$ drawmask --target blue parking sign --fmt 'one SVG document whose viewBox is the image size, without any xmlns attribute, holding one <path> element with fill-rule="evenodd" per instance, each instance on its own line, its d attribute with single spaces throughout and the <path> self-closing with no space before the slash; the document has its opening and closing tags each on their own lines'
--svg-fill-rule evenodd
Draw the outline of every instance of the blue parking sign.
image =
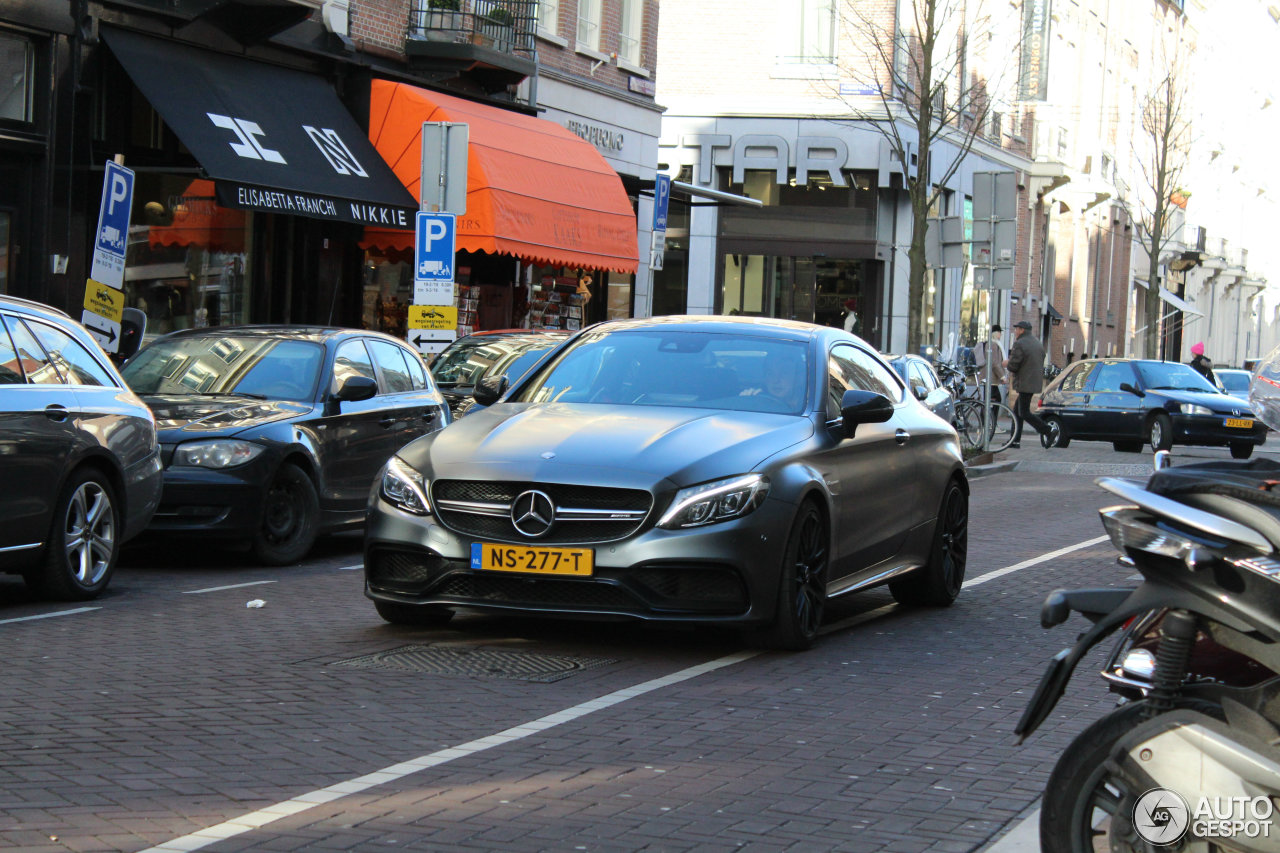
<svg viewBox="0 0 1280 853">
<path fill-rule="evenodd" d="M 456 218 L 454 214 L 433 212 L 419 212 L 416 219 L 415 240 L 415 281 L 453 282 L 454 277 L 454 266 L 456 247 Z"/>
<path fill-rule="evenodd" d="M 667 227 L 671 182 L 670 176 L 658 173 L 655 177 L 653 218 L 653 231 L 665 231 Z"/>
<path fill-rule="evenodd" d="M 134 183 L 134 171 L 107 160 L 97 229 L 94 239 L 90 278 L 122 290 Z"/>
</svg>

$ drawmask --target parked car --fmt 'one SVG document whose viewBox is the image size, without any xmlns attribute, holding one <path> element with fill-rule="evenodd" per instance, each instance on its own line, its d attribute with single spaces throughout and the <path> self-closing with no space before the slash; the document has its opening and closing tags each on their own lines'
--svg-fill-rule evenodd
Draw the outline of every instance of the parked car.
<svg viewBox="0 0 1280 853">
<path fill-rule="evenodd" d="M 930 361 L 921 356 L 909 355 L 888 355 L 884 356 L 917 399 L 946 422 L 950 423 L 954 420 L 955 398 L 943 384 Z"/>
<path fill-rule="evenodd" d="M 457 608 L 743 626 L 772 648 L 805 648 L 815 640 L 827 599 L 887 582 L 899 602 L 947 606 L 960 591 L 967 551 L 968 488 L 956 432 L 921 405 L 889 366 L 866 343 L 839 329 L 764 317 L 663 317 L 608 322 L 580 331 L 550 358 L 509 388 L 502 378 L 481 380 L 476 396 L 485 409 L 401 449 L 388 465 L 371 500 L 365 534 L 366 593 L 384 620 L 407 624 L 443 624 Z"/>
<path fill-rule="evenodd" d="M 258 561 L 270 565 L 292 564 L 306 556 L 318 534 L 361 525 L 364 507 L 381 468 L 401 446 L 450 423 L 449 410 L 416 351 L 397 338 L 370 331 L 299 326 L 232 326 L 176 331 L 144 346 L 125 367 L 124 378 L 156 414 L 165 467 L 163 499 L 149 529 L 156 532 L 214 536 L 220 541 L 247 542 Z"/>
<path fill-rule="evenodd" d="M 1225 368 L 1214 369 L 1214 373 L 1221 391 L 1248 402 L 1252 374 L 1249 370 Z"/>
<path fill-rule="evenodd" d="M 36 593 L 64 600 L 86 600 L 100 595 L 110 583 L 122 544 L 145 528 L 158 504 L 161 490 L 160 454 L 154 417 L 145 404 L 131 391 L 95 339 L 67 314 L 34 302 L 0 295 L 0 522 L 0 571 L 19 574 Z"/>
<path fill-rule="evenodd" d="M 1264 443 L 1267 429 L 1244 400 L 1221 392 L 1187 364 L 1154 360 L 1100 359 L 1080 361 L 1068 367 L 1040 396 L 1038 414 L 1057 428 L 1056 445 L 1065 447 L 1072 439 L 1112 441 L 1117 450 L 1139 452 L 1146 442 L 1155 450 L 1168 449 L 1175 444 L 1229 447 L 1233 458 L 1244 459 L 1251 455 L 1254 447 Z"/>
<path fill-rule="evenodd" d="M 449 404 L 455 419 L 466 414 L 475 407 L 474 391 L 477 383 L 484 378 L 504 376 L 513 384 L 552 349 L 567 340 L 568 332 L 551 330 L 506 330 L 497 332 L 481 332 L 456 339 L 431 362 L 432 375 Z"/>
</svg>

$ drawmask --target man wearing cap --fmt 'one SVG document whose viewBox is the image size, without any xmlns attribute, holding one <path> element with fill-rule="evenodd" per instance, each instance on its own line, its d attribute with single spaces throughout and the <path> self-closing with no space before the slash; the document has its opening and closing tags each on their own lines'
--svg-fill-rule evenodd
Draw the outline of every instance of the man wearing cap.
<svg viewBox="0 0 1280 853">
<path fill-rule="evenodd" d="M 1041 436 L 1042 443 L 1047 447 L 1053 446 L 1057 441 L 1056 429 L 1033 413 L 1030 408 L 1032 396 L 1043 389 L 1044 350 L 1038 339 L 1028 334 L 1032 325 L 1025 319 L 1014 324 L 1016 338 L 1006 364 L 1011 380 L 1012 389 L 1018 393 L 1014 408 L 1015 418 L 1015 434 L 1011 447 L 1019 447 L 1024 421 L 1031 424 Z"/>
<path fill-rule="evenodd" d="M 1211 366 L 1213 362 L 1205 356 L 1205 347 L 1203 342 L 1198 342 L 1191 346 L 1193 357 L 1189 363 L 1189 365 L 1207 379 L 1211 384 L 1216 384 L 1215 377 Z"/>
</svg>

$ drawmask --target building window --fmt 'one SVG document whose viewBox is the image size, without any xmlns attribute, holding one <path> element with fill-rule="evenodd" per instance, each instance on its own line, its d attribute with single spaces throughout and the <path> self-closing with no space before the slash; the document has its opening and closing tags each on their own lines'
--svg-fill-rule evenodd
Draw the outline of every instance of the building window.
<svg viewBox="0 0 1280 853">
<path fill-rule="evenodd" d="M 0 33 L 0 118 L 27 123 L 33 122 L 33 47 L 27 39 Z"/>
<path fill-rule="evenodd" d="M 642 46 L 643 30 L 643 8 L 644 0 L 623 0 L 622 6 L 621 27 L 619 34 L 619 59 L 638 67 L 643 66 Z"/>
<path fill-rule="evenodd" d="M 540 32 L 554 35 L 558 33 L 559 23 L 559 15 L 558 0 L 540 0 L 537 5 L 537 27 Z"/>
<path fill-rule="evenodd" d="M 577 47 L 596 51 L 600 48 L 601 0 L 582 0 L 579 5 L 579 12 L 576 41 L 577 39 Z"/>
<path fill-rule="evenodd" d="M 832 64 L 835 60 L 835 3 L 831 0 L 791 0 L 783 5 L 783 14 L 781 20 L 782 46 L 778 60 L 780 64 Z"/>
</svg>

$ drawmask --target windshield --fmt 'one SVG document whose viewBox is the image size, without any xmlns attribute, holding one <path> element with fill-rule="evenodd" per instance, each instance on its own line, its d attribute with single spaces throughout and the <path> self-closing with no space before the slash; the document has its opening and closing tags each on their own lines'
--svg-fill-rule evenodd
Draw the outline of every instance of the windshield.
<svg viewBox="0 0 1280 853">
<path fill-rule="evenodd" d="M 1227 371 L 1223 370 L 1215 373 L 1226 392 L 1233 395 L 1246 396 L 1249 390 L 1251 375 L 1246 371 Z"/>
<path fill-rule="evenodd" d="M 457 386 L 474 386 L 479 380 L 488 376 L 507 375 L 512 382 L 520 377 L 548 350 L 559 344 L 562 340 L 546 338 L 528 339 L 515 338 L 502 340 L 493 340 L 478 346 L 467 346 L 464 358 L 449 357 L 446 364 L 441 364 L 438 373 L 434 364 L 432 371 L 438 384 Z"/>
<path fill-rule="evenodd" d="M 314 342 L 252 336 L 245 337 L 203 335 L 161 339 L 145 347 L 126 365 L 123 374 L 130 387 L 140 395 L 236 395 L 299 401 L 312 401 L 323 358 L 324 348 Z"/>
<path fill-rule="evenodd" d="M 807 347 L 805 343 L 758 336 L 646 329 L 583 334 L 572 346 L 544 368 L 513 400 L 526 402 L 602 403 L 632 405 L 689 407 L 798 414 L 804 411 L 808 393 Z"/>
<path fill-rule="evenodd" d="M 1151 390 L 1184 390 L 1209 393 L 1220 393 L 1209 381 L 1188 365 L 1176 362 L 1144 362 L 1137 363 L 1139 375 L 1145 388 Z"/>
<path fill-rule="evenodd" d="M 470 377 L 476 372 L 476 365 L 470 361 L 472 355 L 478 350 L 494 343 L 493 339 L 487 340 L 482 338 L 472 341 L 463 341 L 451 346 L 433 361 L 429 368 L 438 385 L 471 384 Z"/>
</svg>

